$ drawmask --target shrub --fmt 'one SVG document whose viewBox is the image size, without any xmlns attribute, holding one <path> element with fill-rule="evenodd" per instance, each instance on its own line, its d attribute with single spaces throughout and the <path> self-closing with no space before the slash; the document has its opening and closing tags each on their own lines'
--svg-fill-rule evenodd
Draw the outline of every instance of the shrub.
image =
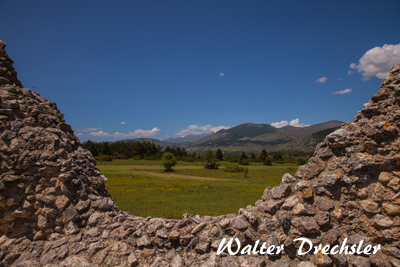
<svg viewBox="0 0 400 267">
<path fill-rule="evenodd" d="M 239 162 L 240 165 L 249 165 L 249 159 L 241 159 Z"/>
<path fill-rule="evenodd" d="M 234 165 L 232 166 L 226 166 L 224 170 L 227 172 L 243 172 L 245 168 L 238 165 Z"/>
<path fill-rule="evenodd" d="M 107 155 L 100 155 L 96 157 L 94 157 L 94 158 L 99 161 L 112 161 L 113 159 L 111 156 Z"/>
<path fill-rule="evenodd" d="M 169 152 L 168 152 L 164 154 L 161 160 L 161 166 L 165 168 L 165 171 L 171 171 L 173 166 L 174 167 L 177 163 L 177 160 L 173 154 Z"/>
<path fill-rule="evenodd" d="M 263 165 L 268 166 L 272 166 L 272 163 L 270 158 L 267 158 L 263 163 Z"/>
<path fill-rule="evenodd" d="M 217 158 L 211 150 L 204 155 L 202 159 L 203 167 L 206 169 L 218 169 L 219 165 L 217 162 Z"/>
</svg>

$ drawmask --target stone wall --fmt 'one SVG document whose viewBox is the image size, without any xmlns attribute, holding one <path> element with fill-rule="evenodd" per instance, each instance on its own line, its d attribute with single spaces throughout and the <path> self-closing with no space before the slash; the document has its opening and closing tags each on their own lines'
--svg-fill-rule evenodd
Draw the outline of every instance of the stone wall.
<svg viewBox="0 0 400 267">
<path fill-rule="evenodd" d="M 284 175 L 280 186 L 266 189 L 261 199 L 234 214 L 215 217 L 184 214 L 181 220 L 154 218 L 141 218 L 119 210 L 104 186 L 107 179 L 99 173 L 96 163 L 89 151 L 84 150 L 55 104 L 29 90 L 22 87 L 12 66 L 12 61 L 4 51 L 5 43 L 0 41 L 1 86 L 0 91 L 0 235 L 0 266 L 227 266 L 400 266 L 400 137 L 400 65 L 395 65 L 387 78 L 383 81 L 380 89 L 355 117 L 354 121 L 343 125 L 340 129 L 329 135 L 317 147 L 314 155 L 306 165 L 300 166 L 294 177 L 289 174 Z M 320 251 L 299 255 L 298 249 L 301 242 L 293 242 L 298 237 L 308 238 L 315 245 L 338 245 L 346 241 L 351 245 L 364 241 L 361 248 L 382 245 L 377 254 L 346 255 L 342 253 L 326 255 Z M 284 250 L 277 255 L 230 255 L 224 252 L 218 256 L 216 252 L 223 238 L 237 238 L 242 246 L 266 243 L 266 247 L 283 245 Z"/>
</svg>

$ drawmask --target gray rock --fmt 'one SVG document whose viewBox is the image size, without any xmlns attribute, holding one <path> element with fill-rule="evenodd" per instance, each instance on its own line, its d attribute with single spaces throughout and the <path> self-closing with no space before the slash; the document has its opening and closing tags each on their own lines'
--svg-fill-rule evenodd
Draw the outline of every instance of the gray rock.
<svg viewBox="0 0 400 267">
<path fill-rule="evenodd" d="M 307 262 L 303 261 L 299 263 L 298 266 L 299 267 L 315 267 L 317 266 L 313 263 L 311 262 Z"/>
<path fill-rule="evenodd" d="M 75 223 L 75 222 L 71 221 L 65 226 L 64 231 L 67 235 L 72 235 L 78 233 L 80 230 L 79 226 Z"/>
<path fill-rule="evenodd" d="M 109 250 L 107 249 L 103 249 L 105 250 L 102 250 L 96 254 L 96 257 L 94 262 L 98 265 L 102 264 L 108 255 L 109 254 Z"/>
<path fill-rule="evenodd" d="M 367 258 L 359 256 L 355 256 L 352 262 L 352 265 L 355 267 L 369 267 L 371 266 L 371 262 L 369 258 Z"/>
<path fill-rule="evenodd" d="M 383 203 L 382 206 L 387 213 L 391 215 L 400 215 L 400 206 L 398 205 L 387 203 Z"/>
<path fill-rule="evenodd" d="M 83 251 L 87 249 L 87 244 L 84 242 L 79 242 L 75 243 L 72 243 L 70 249 L 71 247 L 71 253 L 72 255 L 77 254 L 82 251 Z"/>
<path fill-rule="evenodd" d="M 151 244 L 151 240 L 150 239 L 147 235 L 144 235 L 138 239 L 137 242 L 137 246 L 140 247 L 146 247 L 150 245 Z"/>
<path fill-rule="evenodd" d="M 288 196 L 291 192 L 291 188 L 289 184 L 283 184 L 279 186 L 277 186 L 271 189 L 271 194 L 272 198 L 276 199 L 280 199 Z"/>
<path fill-rule="evenodd" d="M 92 237 L 96 237 L 100 235 L 101 233 L 100 229 L 97 227 L 96 227 L 89 229 L 86 233 L 86 235 Z"/>
<path fill-rule="evenodd" d="M 220 228 L 225 228 L 229 226 L 230 224 L 230 220 L 232 219 L 226 218 L 222 220 L 219 222 L 219 225 L 222 227 Z"/>
<path fill-rule="evenodd" d="M 89 199 L 85 201 L 81 200 L 75 205 L 76 210 L 81 211 L 82 211 L 88 208 L 90 204 L 91 200 L 90 202 L 90 199 Z"/>
<path fill-rule="evenodd" d="M 70 238 L 69 242 L 72 243 L 80 242 L 82 239 L 82 233 L 79 233 L 79 234 Z"/>
<path fill-rule="evenodd" d="M 30 252 L 26 252 L 22 254 L 18 257 L 18 258 L 13 264 L 13 266 L 20 266 L 21 263 L 28 261 L 32 258 L 32 253 Z M 1 259 L 1 255 L 0 257 Z"/>
<path fill-rule="evenodd" d="M 236 217 L 232 219 L 230 224 L 232 225 L 230 226 L 239 230 L 246 230 L 248 227 L 245 221 L 238 216 L 239 217 Z"/>
<path fill-rule="evenodd" d="M 105 264 L 105 266 L 116 266 L 120 264 L 121 262 L 121 261 L 120 257 L 115 256 L 111 256 L 111 255 L 106 259 Z"/>
<path fill-rule="evenodd" d="M 179 240 L 180 234 L 180 232 L 175 230 L 173 230 L 173 232 L 172 230 L 168 236 L 168 239 L 171 240 Z"/>
<path fill-rule="evenodd" d="M 348 266 L 347 254 L 346 256 L 343 252 L 342 254 L 336 253 L 338 254 L 332 254 L 330 255 L 332 259 L 333 259 L 335 264 L 340 267 L 347 266 Z"/>
<path fill-rule="evenodd" d="M 292 183 L 297 181 L 297 179 L 290 174 L 289 173 L 285 173 L 282 178 L 281 184 L 282 183 L 286 183 L 287 184 Z"/>
<path fill-rule="evenodd" d="M 301 233 L 306 234 L 315 234 L 319 233 L 320 228 L 319 227 L 316 220 L 312 217 L 300 217 L 292 219 L 291 224 L 297 228 Z"/>
<path fill-rule="evenodd" d="M 59 247 L 67 243 L 67 239 L 65 238 L 61 238 L 52 245 L 52 249 Z"/>
<path fill-rule="evenodd" d="M 272 215 L 276 213 L 276 211 L 280 208 L 284 201 L 283 200 L 273 201 L 271 200 L 267 202 L 262 204 L 259 208 L 262 211 L 266 213 L 268 213 Z"/>
<path fill-rule="evenodd" d="M 221 263 L 221 267 L 239 267 L 239 265 L 234 259 L 232 256 L 228 255 L 227 257 L 222 258 Z"/>
<path fill-rule="evenodd" d="M 252 257 L 248 259 L 248 266 L 261 267 L 265 267 L 266 265 L 266 263 L 264 259 L 262 258 L 256 257 Z"/>
<path fill-rule="evenodd" d="M 323 227 L 328 225 L 330 221 L 330 216 L 329 212 L 325 211 L 321 211 L 317 213 L 317 215 L 313 218 L 315 218 L 318 224 L 318 225 Z"/>
<path fill-rule="evenodd" d="M 378 203 L 366 200 L 364 200 L 360 202 L 360 204 L 364 211 L 368 212 L 369 213 L 379 213 L 380 211 Z"/>
<path fill-rule="evenodd" d="M 387 228 L 391 226 L 393 223 L 393 222 L 389 217 L 378 214 L 374 217 L 374 226 L 377 227 Z"/>
<path fill-rule="evenodd" d="M 79 217 L 79 215 L 77 211 L 73 205 L 69 205 L 64 211 L 62 214 L 62 219 L 64 224 L 66 224 L 70 221 L 72 220 L 73 221 L 77 220 Z"/>
<path fill-rule="evenodd" d="M 391 246 L 392 247 L 382 247 L 382 252 L 387 255 L 392 256 L 396 258 L 400 259 L 400 249 L 399 249 L 395 247 Z"/>
<path fill-rule="evenodd" d="M 92 202 L 91 205 L 92 208 L 97 209 L 101 211 L 107 211 L 111 209 L 112 207 L 112 202 L 105 198 L 103 199 L 97 200 Z"/>
<path fill-rule="evenodd" d="M 284 259 L 279 259 L 281 260 L 278 260 L 274 262 L 269 266 L 273 267 L 290 267 L 289 263 Z"/>
<path fill-rule="evenodd" d="M 328 211 L 334 208 L 334 206 L 332 202 L 332 201 L 325 197 L 320 197 L 318 200 L 317 204 L 319 209 L 323 211 Z"/>
<path fill-rule="evenodd" d="M 206 253 L 208 252 L 210 248 L 210 244 L 208 243 L 200 243 L 196 245 L 195 250 L 197 253 L 202 254 Z"/>
<path fill-rule="evenodd" d="M 184 265 L 182 258 L 179 254 L 175 256 L 171 263 L 171 267 L 183 267 Z"/>
<path fill-rule="evenodd" d="M 293 213 L 296 215 L 315 215 L 316 213 L 314 207 L 308 204 L 298 203 L 293 209 Z"/>
<path fill-rule="evenodd" d="M 319 267 L 325 267 L 332 266 L 333 262 L 331 258 L 327 255 L 323 254 L 319 252 L 315 255 L 314 256 L 314 263 Z"/>
<path fill-rule="evenodd" d="M 42 256 L 41 256 L 40 260 L 40 264 L 43 265 L 45 265 L 49 263 L 53 262 L 53 261 L 57 256 L 57 252 L 54 250 L 50 250 L 50 251 L 46 253 Z"/>
<path fill-rule="evenodd" d="M 59 259 L 63 260 L 64 259 L 68 256 L 69 252 L 69 249 L 67 245 L 62 245 L 59 250 L 58 253 L 58 255 L 57 255 Z"/>
<path fill-rule="evenodd" d="M 107 243 L 100 241 L 92 243 L 89 246 L 89 247 L 88 251 L 93 255 L 99 251 L 107 247 Z"/>
<path fill-rule="evenodd" d="M 139 262 L 134 253 L 131 253 L 128 257 L 127 261 L 128 267 L 132 267 L 140 265 L 139 264 Z"/>
<path fill-rule="evenodd" d="M 290 197 L 286 199 L 287 200 L 283 203 L 282 208 L 282 209 L 286 209 L 288 210 L 292 209 L 295 205 L 297 205 L 299 201 L 296 195 L 294 195 Z"/>
<path fill-rule="evenodd" d="M 62 267 L 78 267 L 76 266 L 83 267 L 96 267 L 89 263 L 89 261 L 82 257 L 78 256 L 70 256 L 67 258 L 62 262 L 61 262 L 59 266 Z"/>
<path fill-rule="evenodd" d="M 206 225 L 207 227 L 207 223 L 206 222 L 202 222 L 193 229 L 191 234 L 194 235 L 195 235 L 199 232 L 203 230 Z"/>
<path fill-rule="evenodd" d="M 389 260 L 392 266 L 393 267 L 400 267 L 400 260 L 393 257 L 390 257 Z"/>
<path fill-rule="evenodd" d="M 219 267 L 221 266 L 219 262 L 219 259 L 215 253 L 212 253 L 208 260 L 205 264 L 201 265 L 203 267 L 203 266 L 206 267 Z"/>
<path fill-rule="evenodd" d="M 95 213 L 94 213 L 90 216 L 88 220 L 88 224 L 89 226 L 93 226 L 97 225 L 97 224 L 100 220 L 102 218 L 102 214 L 97 212 Z"/>
</svg>

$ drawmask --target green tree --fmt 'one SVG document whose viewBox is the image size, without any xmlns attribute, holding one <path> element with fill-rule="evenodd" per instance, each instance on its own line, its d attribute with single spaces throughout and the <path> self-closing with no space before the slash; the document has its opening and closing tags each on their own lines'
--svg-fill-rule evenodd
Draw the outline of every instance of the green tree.
<svg viewBox="0 0 400 267">
<path fill-rule="evenodd" d="M 266 159 L 267 157 L 267 152 L 264 148 L 261 152 L 260 158 L 263 163 Z"/>
<path fill-rule="evenodd" d="M 278 152 L 274 154 L 273 157 L 273 161 L 278 162 L 282 162 L 283 160 L 283 154 L 280 152 Z"/>
<path fill-rule="evenodd" d="M 212 151 L 210 151 L 203 155 L 202 160 L 203 165 L 205 169 L 218 169 L 219 165 L 217 162 L 218 161 L 216 157 Z"/>
<path fill-rule="evenodd" d="M 219 160 L 223 160 L 223 154 L 220 148 L 217 148 L 219 149 L 215 152 L 217 153 L 215 154 L 217 159 Z"/>
<path fill-rule="evenodd" d="M 177 160 L 173 154 L 169 152 L 168 152 L 164 154 L 161 160 L 161 166 L 165 168 L 165 171 L 171 171 L 173 166 L 174 167 L 177 163 Z"/>
<path fill-rule="evenodd" d="M 245 152 L 242 152 L 240 156 L 239 164 L 242 165 L 249 165 L 249 160 Z"/>
</svg>

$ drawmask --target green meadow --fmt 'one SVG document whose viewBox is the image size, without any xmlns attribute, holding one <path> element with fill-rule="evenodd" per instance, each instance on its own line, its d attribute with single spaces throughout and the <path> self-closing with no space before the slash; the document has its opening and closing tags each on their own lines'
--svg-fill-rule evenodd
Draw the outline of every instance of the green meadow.
<svg viewBox="0 0 400 267">
<path fill-rule="evenodd" d="M 297 169 L 297 165 L 289 164 L 275 164 L 271 166 L 264 166 L 260 163 L 253 163 L 248 166 L 248 177 L 244 177 L 244 173 L 232 173 L 223 171 L 225 167 L 234 165 L 234 163 L 226 162 L 220 162 L 219 170 L 204 170 L 201 162 L 189 162 L 179 161 L 172 172 L 165 172 L 160 165 L 160 161 L 124 159 L 117 159 L 110 162 L 100 161 L 96 164 L 101 173 L 105 175 L 108 179 L 106 187 L 110 192 L 113 199 L 119 208 L 134 215 L 144 217 L 150 216 L 168 218 L 181 218 L 184 213 L 214 216 L 231 213 L 237 213 L 240 208 L 244 208 L 248 205 L 253 205 L 262 195 L 266 187 L 279 185 L 283 174 L 288 173 L 294 175 Z"/>
</svg>

